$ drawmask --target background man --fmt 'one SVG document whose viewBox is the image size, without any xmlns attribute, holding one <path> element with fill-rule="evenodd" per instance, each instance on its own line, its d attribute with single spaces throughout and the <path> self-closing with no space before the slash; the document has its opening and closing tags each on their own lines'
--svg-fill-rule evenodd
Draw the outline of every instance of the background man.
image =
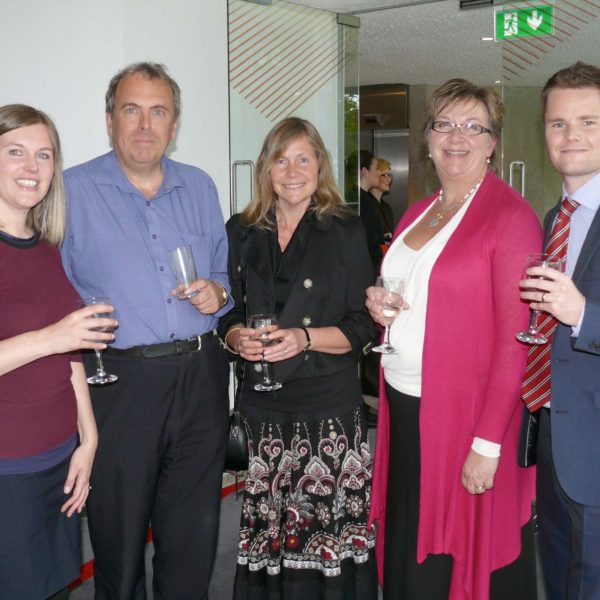
<svg viewBox="0 0 600 600">
<path fill-rule="evenodd" d="M 65 180 L 69 202 L 67 235 L 61 252 L 66 272 L 82 296 L 109 296 L 120 319 L 114 347 L 105 353 L 106 370 L 119 376 L 116 384 L 90 389 L 99 432 L 99 445 L 91 481 L 93 489 L 88 502 L 90 534 L 95 557 L 96 599 L 124 600 L 145 598 L 144 551 L 147 527 L 152 522 L 154 545 L 154 598 L 205 598 L 216 547 L 220 493 L 228 410 L 228 364 L 225 354 L 213 332 L 218 317 L 230 308 L 226 270 L 227 240 L 215 186 L 206 172 L 168 159 L 164 154 L 175 135 L 180 111 L 180 89 L 159 63 L 141 63 L 128 66 L 112 78 L 106 96 L 106 121 L 114 151 L 66 171 Z M 199 279 L 187 289 L 200 292 L 190 300 L 179 301 L 171 294 L 174 284 L 168 260 L 168 250 L 187 244 L 192 246 Z"/>
<path fill-rule="evenodd" d="M 600 69 L 579 62 L 552 75 L 545 86 L 542 95 L 546 144 L 551 163 L 563 177 L 563 198 L 545 219 L 546 247 L 557 253 L 568 237 L 565 273 L 537 267 L 527 271 L 533 277 L 544 275 L 545 279 L 525 280 L 521 285 L 538 291 L 522 291 L 521 298 L 532 301 L 531 308 L 546 311 L 558 321 L 550 346 L 531 350 L 523 388 L 523 399 L 530 410 L 541 409 L 537 459 L 537 500 L 540 548 L 548 599 L 600 599 L 600 216 L 598 209 L 600 202 Z"/>
</svg>

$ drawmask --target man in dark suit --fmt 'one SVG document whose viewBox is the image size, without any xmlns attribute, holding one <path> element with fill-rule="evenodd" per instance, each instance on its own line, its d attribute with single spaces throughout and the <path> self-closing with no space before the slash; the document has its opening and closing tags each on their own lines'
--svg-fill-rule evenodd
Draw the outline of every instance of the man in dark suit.
<svg viewBox="0 0 600 600">
<path fill-rule="evenodd" d="M 540 409 L 537 455 L 537 486 L 540 551 L 548 597 L 552 600 L 600 599 L 600 214 L 598 210 L 600 203 L 600 68 L 579 62 L 556 73 L 546 83 L 542 95 L 546 144 L 550 160 L 555 168 L 563 177 L 563 198 L 545 219 L 546 249 L 552 242 L 547 238 L 556 237 L 560 211 L 567 214 L 564 231 L 567 247 L 564 273 L 538 267 L 529 269 L 528 275 L 533 278 L 543 275 L 544 279 L 528 279 L 522 283 L 521 299 L 531 301 L 531 307 L 552 315 L 558 322 L 554 331 L 548 356 L 550 383 L 545 390 L 543 378 L 529 397 L 524 392 L 524 400 L 530 410 Z M 530 378 L 531 359 L 525 376 L 524 391 Z M 565 212 L 566 202 L 571 202 L 571 208 Z"/>
</svg>

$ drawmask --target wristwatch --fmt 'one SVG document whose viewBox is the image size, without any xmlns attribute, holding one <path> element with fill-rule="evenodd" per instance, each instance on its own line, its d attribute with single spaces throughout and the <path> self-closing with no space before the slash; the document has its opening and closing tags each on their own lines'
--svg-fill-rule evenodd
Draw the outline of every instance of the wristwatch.
<svg viewBox="0 0 600 600">
<path fill-rule="evenodd" d="M 213 280 L 213 282 L 217 287 L 221 297 L 222 301 L 222 302 L 219 308 L 223 307 L 227 302 L 229 298 L 229 295 L 227 291 L 224 287 L 223 285 L 218 282 Z"/>
<path fill-rule="evenodd" d="M 304 352 L 308 352 L 311 348 L 311 339 L 308 331 L 306 327 L 300 327 L 305 334 L 306 338 L 306 344 L 302 351 Z"/>
</svg>

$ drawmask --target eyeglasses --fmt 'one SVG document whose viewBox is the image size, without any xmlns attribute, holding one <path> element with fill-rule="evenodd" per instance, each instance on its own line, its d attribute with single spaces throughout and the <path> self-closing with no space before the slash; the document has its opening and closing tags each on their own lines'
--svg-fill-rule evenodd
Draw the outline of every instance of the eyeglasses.
<svg viewBox="0 0 600 600">
<path fill-rule="evenodd" d="M 469 122 L 459 124 L 446 121 L 434 121 L 431 126 L 431 129 L 440 133 L 450 133 L 456 129 L 458 129 L 464 136 L 473 136 L 485 133 L 491 134 L 491 130 L 475 123 Z"/>
<path fill-rule="evenodd" d="M 393 180 L 393 174 L 389 173 L 383 173 L 382 172 L 381 177 L 384 177 L 390 180 L 390 181 Z"/>
</svg>

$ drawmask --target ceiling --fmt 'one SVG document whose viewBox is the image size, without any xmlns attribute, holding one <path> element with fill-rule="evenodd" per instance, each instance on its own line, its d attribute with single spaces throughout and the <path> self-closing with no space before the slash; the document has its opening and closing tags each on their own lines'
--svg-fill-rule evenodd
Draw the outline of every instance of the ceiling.
<svg viewBox="0 0 600 600">
<path fill-rule="evenodd" d="M 600 0 L 546 0 L 546 4 L 553 3 L 555 8 L 555 35 L 507 42 L 481 41 L 482 37 L 494 37 L 494 7 L 488 6 L 466 10 L 459 10 L 459 0 L 293 0 L 295 3 L 340 13 L 354 14 L 360 18 L 360 85 L 395 83 L 418 84 L 439 84 L 452 77 L 462 77 L 480 84 L 531 85 L 540 86 L 557 70 L 578 60 L 598 64 L 600 43 Z M 510 4 L 495 7 L 504 9 L 516 6 L 530 6 L 543 3 L 535 0 L 524 3 Z"/>
</svg>

